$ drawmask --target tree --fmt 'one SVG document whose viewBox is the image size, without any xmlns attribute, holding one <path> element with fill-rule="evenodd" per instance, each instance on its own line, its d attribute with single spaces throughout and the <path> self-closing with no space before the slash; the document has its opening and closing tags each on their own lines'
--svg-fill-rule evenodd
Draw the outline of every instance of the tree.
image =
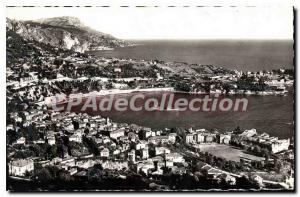
<svg viewBox="0 0 300 197">
<path fill-rule="evenodd" d="M 6 133 L 7 137 L 7 142 L 8 144 L 12 144 L 14 142 L 18 139 L 18 133 L 14 130 L 10 130 L 12 129 L 8 130 Z"/>
<path fill-rule="evenodd" d="M 66 181 L 64 182 L 69 181 L 71 180 L 71 176 L 70 175 L 67 171 L 64 170 L 60 170 L 58 173 L 58 179 L 62 181 Z"/>
<path fill-rule="evenodd" d="M 129 83 L 128 81 L 128 86 L 131 88 L 136 88 L 136 81 L 130 81 Z"/>
<path fill-rule="evenodd" d="M 102 180 L 102 176 L 103 176 L 102 170 L 101 170 L 97 168 L 93 167 L 92 169 L 88 171 L 88 179 L 91 181 L 100 181 Z"/>
<path fill-rule="evenodd" d="M 168 167 L 165 166 L 161 168 L 163 170 L 163 174 L 167 174 L 171 173 L 172 169 Z"/>
<path fill-rule="evenodd" d="M 33 173 L 26 170 L 25 175 L 23 176 L 27 177 L 31 177 Z"/>
<path fill-rule="evenodd" d="M 240 127 L 241 126 L 237 126 L 235 130 L 237 134 L 241 134 L 242 132 L 242 131 Z"/>
<path fill-rule="evenodd" d="M 45 182 L 50 180 L 54 177 L 51 176 L 50 170 L 49 172 L 48 168 L 42 168 L 37 174 L 38 181 L 39 180 L 43 182 Z"/>
<path fill-rule="evenodd" d="M 260 146 L 256 145 L 257 146 L 254 146 L 253 152 L 258 155 L 261 155 L 261 150 Z"/>
<path fill-rule="evenodd" d="M 275 156 L 274 159 L 274 168 L 277 173 L 280 173 L 281 171 L 281 169 L 283 165 L 282 166 L 282 161 Z"/>
<path fill-rule="evenodd" d="M 95 163 L 94 168 L 101 170 L 103 170 L 103 168 L 101 164 L 96 164 Z"/>
</svg>

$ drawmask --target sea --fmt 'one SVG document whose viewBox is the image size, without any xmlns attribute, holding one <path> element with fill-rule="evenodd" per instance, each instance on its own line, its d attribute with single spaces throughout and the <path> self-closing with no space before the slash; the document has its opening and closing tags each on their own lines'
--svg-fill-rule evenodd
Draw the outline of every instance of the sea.
<svg viewBox="0 0 300 197">
<path fill-rule="evenodd" d="M 192 64 L 196 63 L 203 65 L 215 65 L 237 70 L 252 71 L 269 70 L 283 68 L 293 68 L 293 41 L 286 40 L 274 41 L 269 40 L 265 41 L 227 40 L 210 41 L 192 40 L 169 41 L 163 40 L 152 40 L 142 41 L 131 41 L 137 45 L 129 47 L 121 48 L 111 51 L 95 51 L 90 53 L 103 57 L 110 57 L 151 60 L 156 59 L 166 61 L 186 62 Z M 255 128 L 258 133 L 265 133 L 281 138 L 293 138 L 294 134 L 294 94 L 291 87 L 290 92 L 287 96 L 247 96 L 249 102 L 249 106 L 247 112 L 236 112 L 232 111 L 226 112 L 201 112 L 187 111 L 183 112 L 173 111 L 158 111 L 148 112 L 144 111 L 136 112 L 131 111 L 121 112 L 112 111 L 110 112 L 91 112 L 93 116 L 99 114 L 105 117 L 110 117 L 117 122 L 123 122 L 136 124 L 157 129 L 171 128 L 173 127 L 217 129 L 221 132 L 231 131 L 238 126 L 243 130 Z M 147 93 L 146 97 L 158 97 L 161 93 L 157 92 L 153 93 Z M 127 98 L 132 97 L 132 94 L 124 95 Z M 191 95 L 176 95 L 179 96 L 188 97 Z"/>
<path fill-rule="evenodd" d="M 210 65 L 215 65 L 237 70 L 250 71 L 271 70 L 281 68 L 293 68 L 293 40 L 263 40 L 213 40 L 215 41 L 207 40 L 154 40 L 134 41 L 128 41 L 137 45 L 123 48 L 118 48 L 114 50 L 107 50 L 91 52 L 94 54 L 106 57 L 128 58 L 135 59 L 153 60 L 156 59 L 166 61 L 186 62 L 191 64 Z"/>
</svg>

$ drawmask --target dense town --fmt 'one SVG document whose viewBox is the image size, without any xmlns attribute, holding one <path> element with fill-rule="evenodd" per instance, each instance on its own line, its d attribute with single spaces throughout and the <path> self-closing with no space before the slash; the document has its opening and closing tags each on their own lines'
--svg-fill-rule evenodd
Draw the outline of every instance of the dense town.
<svg viewBox="0 0 300 197">
<path fill-rule="evenodd" d="M 266 133 L 250 128 L 243 130 L 238 127 L 231 131 L 208 130 L 201 128 L 167 128 L 159 130 L 131 124 L 114 122 L 109 117 L 93 116 L 84 113 L 66 112 L 56 112 L 43 103 L 47 98 L 60 94 L 66 95 L 113 90 L 150 89 L 173 87 L 175 91 L 203 94 L 239 94 L 263 96 L 272 95 L 284 96 L 292 91 L 294 70 L 284 69 L 270 71 L 248 72 L 238 71 L 210 65 L 190 65 L 180 62 L 165 62 L 157 60 L 137 60 L 97 57 L 92 55 L 63 50 L 38 43 L 25 41 L 12 32 L 7 32 L 7 128 L 7 159 L 8 187 L 22 189 L 21 183 L 34 190 L 44 189 L 49 190 L 96 190 L 166 190 L 251 189 L 255 190 L 268 189 L 288 190 L 294 188 L 294 146 L 293 139 L 279 139 Z M 237 152 L 233 156 L 222 153 L 224 149 Z"/>
<path fill-rule="evenodd" d="M 109 118 L 103 118 L 99 116 L 90 116 L 86 114 L 66 113 L 50 113 L 38 107 L 37 111 L 33 111 L 17 113 L 11 113 L 7 128 L 8 140 L 8 170 L 12 180 L 20 178 L 40 182 L 50 182 L 54 180 L 59 180 L 67 184 L 78 181 L 83 183 L 91 181 L 104 182 L 108 179 L 141 180 L 140 185 L 136 185 L 137 189 L 154 189 L 158 187 L 165 187 L 165 189 L 202 189 L 203 183 L 208 187 L 233 189 L 238 188 L 252 188 L 257 189 L 265 187 L 280 189 L 293 188 L 293 153 L 290 146 L 292 146 L 289 140 L 280 140 L 265 133 L 259 135 L 255 129 L 240 131 L 237 127 L 235 131 L 224 133 L 191 128 L 187 130 L 177 128 L 173 129 L 157 130 L 136 125 L 131 125 L 112 122 Z M 215 150 L 211 151 L 202 149 L 202 145 L 214 148 L 219 145 L 227 146 L 233 149 L 237 149 L 243 155 L 238 159 L 214 155 Z M 178 175 L 185 177 L 183 180 L 173 180 Z M 189 180 L 188 185 L 184 183 L 185 179 Z"/>
</svg>

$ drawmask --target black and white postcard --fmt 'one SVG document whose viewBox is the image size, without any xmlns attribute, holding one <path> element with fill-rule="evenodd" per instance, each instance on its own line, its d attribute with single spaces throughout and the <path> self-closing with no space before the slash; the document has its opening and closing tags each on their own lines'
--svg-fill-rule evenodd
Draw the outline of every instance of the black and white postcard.
<svg viewBox="0 0 300 197">
<path fill-rule="evenodd" d="M 66 6 L 6 6 L 6 189 L 12 192 L 86 192 L 90 191 L 99 192 L 115 191 L 122 192 L 167 192 L 171 191 L 200 192 L 254 192 L 295 191 L 295 106 L 294 23 L 295 11 L 293 7 L 267 6 L 145 6 L 108 5 L 85 6 L 70 5 Z"/>
</svg>

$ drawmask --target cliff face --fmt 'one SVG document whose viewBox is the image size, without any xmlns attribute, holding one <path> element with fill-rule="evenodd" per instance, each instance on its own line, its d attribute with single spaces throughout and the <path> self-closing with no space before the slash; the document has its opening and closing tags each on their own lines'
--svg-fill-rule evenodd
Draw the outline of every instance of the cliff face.
<svg viewBox="0 0 300 197">
<path fill-rule="evenodd" d="M 81 23 L 79 19 L 72 17 L 57 17 L 51 18 L 38 20 L 34 21 L 22 21 L 12 20 L 7 18 L 6 23 L 6 31 L 12 31 L 16 33 L 26 40 L 36 41 L 44 44 L 48 44 L 56 48 L 73 50 L 77 52 L 83 52 L 87 50 L 93 50 L 110 49 L 119 47 L 123 47 L 129 45 L 125 41 L 117 39 L 110 35 L 105 33 L 99 32 L 88 27 Z"/>
</svg>

